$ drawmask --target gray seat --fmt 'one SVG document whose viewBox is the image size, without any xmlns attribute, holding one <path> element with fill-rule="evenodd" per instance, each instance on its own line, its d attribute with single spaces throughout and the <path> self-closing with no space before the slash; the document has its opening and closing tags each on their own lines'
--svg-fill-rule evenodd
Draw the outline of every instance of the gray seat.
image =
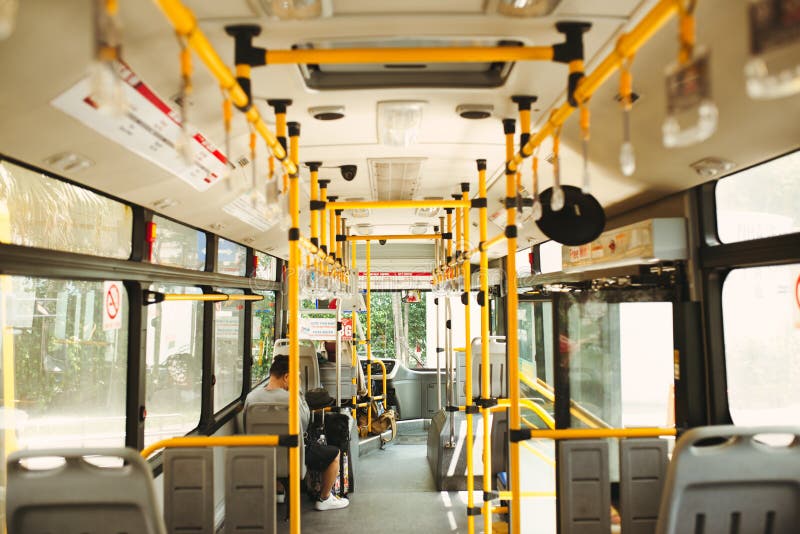
<svg viewBox="0 0 800 534">
<path fill-rule="evenodd" d="M 679 534 L 755 533 L 786 534 L 800 532 L 800 427 L 776 427 L 750 428 L 730 426 L 697 427 L 685 433 L 678 441 L 668 470 L 659 511 L 657 534 Z M 774 447 L 753 439 L 757 434 L 789 434 L 795 437 L 787 447 Z"/>
<path fill-rule="evenodd" d="M 272 534 L 276 532 L 276 494 L 275 449 L 270 447 L 230 447 L 226 449 L 225 462 L 226 483 L 225 488 L 225 534 Z"/>
<path fill-rule="evenodd" d="M 341 398 L 345 400 L 350 399 L 356 394 L 356 384 L 353 383 L 353 378 L 357 376 L 357 371 L 361 370 L 360 366 L 353 367 L 349 343 L 342 343 L 340 351 L 341 360 L 339 374 L 340 372 L 340 384 Z M 335 398 L 337 389 L 336 382 L 336 362 L 324 362 L 319 365 L 320 378 L 321 384 L 328 392 L 331 397 Z"/>
<path fill-rule="evenodd" d="M 489 341 L 489 345 L 490 365 L 488 371 L 483 370 L 481 354 L 482 348 L 481 338 L 474 338 L 471 344 L 472 360 L 472 393 L 473 399 L 481 397 L 481 379 L 484 372 L 488 372 L 490 377 L 490 397 L 501 398 L 508 398 L 507 370 L 506 357 L 506 348 L 505 337 L 499 336 L 490 336 Z"/>
<path fill-rule="evenodd" d="M 252 403 L 247 406 L 245 416 L 245 430 L 247 434 L 273 435 L 288 434 L 288 405 L 281 403 Z M 277 478 L 289 478 L 289 455 L 287 447 L 276 447 L 275 473 Z M 300 431 L 300 440 L 301 478 L 305 476 L 303 431 Z"/>
<path fill-rule="evenodd" d="M 299 339 L 299 361 L 301 377 L 300 384 L 303 391 L 321 387 L 319 365 L 316 352 L 316 347 L 312 341 L 305 339 Z M 289 354 L 289 339 L 277 339 L 274 345 L 274 356 Z"/>
<path fill-rule="evenodd" d="M 67 534 L 116 534 L 123 532 L 150 534 L 167 534 L 156 500 L 150 468 L 135 450 L 124 448 L 89 448 L 85 449 L 55 449 L 31 451 L 18 451 L 10 455 L 7 462 L 7 492 L 6 509 L 8 530 L 13 533 L 42 534 L 57 532 Z M 49 462 L 48 458 L 63 459 L 63 465 L 44 469 L 33 468 L 32 463 L 44 461 Z M 106 459 L 115 459 L 117 467 L 99 467 L 95 464 L 106 465 Z"/>
</svg>

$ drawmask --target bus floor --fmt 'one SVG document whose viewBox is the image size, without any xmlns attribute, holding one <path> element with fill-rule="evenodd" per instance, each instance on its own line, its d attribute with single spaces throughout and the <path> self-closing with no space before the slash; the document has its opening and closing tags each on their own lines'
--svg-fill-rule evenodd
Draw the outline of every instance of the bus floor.
<svg viewBox="0 0 800 534">
<path fill-rule="evenodd" d="M 350 495 L 350 505 L 346 509 L 321 512 L 315 510 L 312 502 L 303 495 L 301 526 L 301 531 L 321 534 L 390 533 L 467 533 L 465 492 L 440 492 L 436 490 L 426 456 L 426 433 L 402 433 L 382 450 L 375 450 L 361 457 L 355 477 L 356 491 Z M 282 520 L 283 506 L 279 506 L 278 533 L 289 532 L 289 523 Z"/>
</svg>

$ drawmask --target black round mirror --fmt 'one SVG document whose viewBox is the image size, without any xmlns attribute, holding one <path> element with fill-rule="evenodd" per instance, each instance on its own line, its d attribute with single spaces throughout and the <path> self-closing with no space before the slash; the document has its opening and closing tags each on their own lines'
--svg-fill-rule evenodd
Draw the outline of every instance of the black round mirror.
<svg viewBox="0 0 800 534">
<path fill-rule="evenodd" d="M 539 229 L 549 238 L 564 245 L 574 246 L 588 243 L 599 237 L 605 226 L 605 215 L 602 207 L 595 197 L 589 194 L 584 194 L 579 187 L 567 185 L 562 186 L 565 197 L 565 205 L 560 211 L 551 210 L 552 187 L 542 191 L 539 198 L 542 205 L 542 218 L 536 222 Z"/>
</svg>

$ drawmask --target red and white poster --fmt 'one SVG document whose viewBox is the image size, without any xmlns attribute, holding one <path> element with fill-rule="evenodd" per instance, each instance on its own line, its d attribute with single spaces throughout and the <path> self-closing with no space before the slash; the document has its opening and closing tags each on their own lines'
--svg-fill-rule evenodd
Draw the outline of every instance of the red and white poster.
<svg viewBox="0 0 800 534">
<path fill-rule="evenodd" d="M 101 134 L 185 181 L 200 192 L 206 190 L 222 178 L 228 165 L 227 158 L 211 142 L 195 129 L 191 129 L 190 149 L 193 159 L 188 163 L 177 147 L 182 135 L 182 129 L 179 113 L 173 109 L 148 86 L 125 63 L 115 62 L 115 67 L 124 90 L 126 109 L 124 113 L 116 115 L 101 111 L 91 97 L 90 77 L 86 77 L 64 93 L 55 98 L 51 104 Z"/>
<path fill-rule="evenodd" d="M 342 328 L 340 336 L 341 341 L 353 341 L 353 323 L 351 317 L 341 317 Z"/>
<path fill-rule="evenodd" d="M 105 281 L 103 285 L 103 330 L 116 330 L 122 328 L 122 311 L 123 285 L 121 281 Z"/>
<path fill-rule="evenodd" d="M 372 271 L 370 277 L 371 290 L 387 290 L 410 289 L 431 289 L 431 272 L 398 272 Z M 359 284 L 361 288 L 366 288 L 366 277 L 365 272 L 359 272 Z"/>
</svg>

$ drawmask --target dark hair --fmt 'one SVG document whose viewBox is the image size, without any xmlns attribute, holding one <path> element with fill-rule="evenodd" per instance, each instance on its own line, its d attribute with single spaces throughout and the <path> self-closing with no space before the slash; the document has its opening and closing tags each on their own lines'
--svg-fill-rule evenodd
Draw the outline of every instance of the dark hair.
<svg viewBox="0 0 800 534">
<path fill-rule="evenodd" d="M 280 378 L 289 373 L 289 360 L 287 355 L 278 355 L 274 357 L 274 358 L 269 371 L 269 374 L 277 378 Z"/>
</svg>

